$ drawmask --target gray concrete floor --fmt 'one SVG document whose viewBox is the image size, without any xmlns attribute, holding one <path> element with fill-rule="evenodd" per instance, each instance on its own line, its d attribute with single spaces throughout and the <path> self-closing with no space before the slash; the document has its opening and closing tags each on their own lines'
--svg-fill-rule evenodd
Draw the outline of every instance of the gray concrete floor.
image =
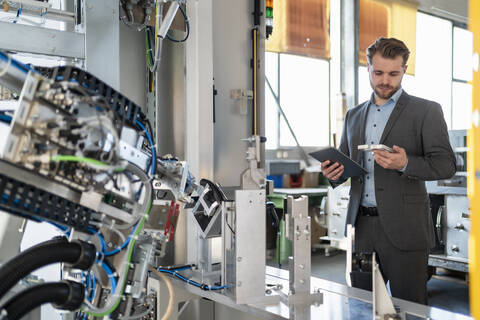
<svg viewBox="0 0 480 320">
<path fill-rule="evenodd" d="M 448 277 L 449 280 L 442 279 L 438 279 L 434 277 L 427 284 L 429 304 L 431 306 L 463 314 L 469 315 L 469 298 L 468 285 L 464 282 L 460 281 L 455 278 Z M 345 252 L 341 251 L 337 251 L 326 257 L 323 250 L 318 250 L 312 254 L 312 276 L 344 284 L 346 285 L 345 274 L 345 262 L 346 264 Z"/>
</svg>

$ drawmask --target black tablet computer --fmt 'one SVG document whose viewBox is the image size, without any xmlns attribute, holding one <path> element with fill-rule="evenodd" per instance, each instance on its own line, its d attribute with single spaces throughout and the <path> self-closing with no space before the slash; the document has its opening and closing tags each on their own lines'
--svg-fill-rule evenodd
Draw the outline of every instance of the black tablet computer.
<svg viewBox="0 0 480 320">
<path fill-rule="evenodd" d="M 308 154 L 314 158 L 321 162 L 328 160 L 334 162 L 338 162 L 344 165 L 344 170 L 343 177 L 353 177 L 362 175 L 368 172 L 364 168 L 347 156 L 337 149 L 333 147 L 326 147 L 316 151 Z"/>
</svg>

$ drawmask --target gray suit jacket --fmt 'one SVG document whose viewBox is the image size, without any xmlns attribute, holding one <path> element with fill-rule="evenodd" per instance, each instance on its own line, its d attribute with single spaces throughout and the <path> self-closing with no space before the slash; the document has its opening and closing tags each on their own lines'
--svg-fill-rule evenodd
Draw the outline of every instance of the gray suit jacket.
<svg viewBox="0 0 480 320">
<path fill-rule="evenodd" d="M 429 201 L 424 181 L 449 178 L 454 175 L 456 168 L 455 157 L 449 142 L 448 133 L 441 106 L 437 103 L 409 95 L 404 91 L 393 110 L 382 135 L 380 143 L 391 147 L 395 145 L 405 148 L 408 159 L 407 169 L 402 173 L 396 170 L 387 170 L 375 163 L 374 171 L 375 191 L 379 218 L 386 233 L 393 244 L 401 250 L 420 250 L 429 248 L 434 246 L 434 232 L 432 219 L 430 214 Z M 365 125 L 368 106 L 368 101 L 348 111 L 345 118 L 343 132 L 339 149 L 354 160 L 363 165 L 363 153 L 357 150 L 357 146 L 365 143 Z M 350 199 L 346 223 L 354 225 L 361 199 L 363 188 L 363 177 L 353 177 L 351 181 Z M 335 186 L 344 182 L 346 178 L 342 178 L 331 184 Z"/>
</svg>

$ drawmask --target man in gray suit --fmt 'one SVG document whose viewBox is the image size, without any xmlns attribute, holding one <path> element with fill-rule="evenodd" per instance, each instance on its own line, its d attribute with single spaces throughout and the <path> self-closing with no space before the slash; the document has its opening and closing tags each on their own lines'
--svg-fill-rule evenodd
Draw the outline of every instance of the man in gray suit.
<svg viewBox="0 0 480 320">
<path fill-rule="evenodd" d="M 406 70 L 409 50 L 402 41 L 392 38 L 379 38 L 367 49 L 368 71 L 373 92 L 370 100 L 351 109 L 346 114 L 340 146 L 341 151 L 362 165 L 368 172 L 362 176 L 352 178 L 347 223 L 355 226 L 355 252 L 376 253 L 385 281 L 389 280 L 392 296 L 425 304 L 427 300 L 426 286 L 429 249 L 434 246 L 434 233 L 432 220 L 429 210 L 429 201 L 424 181 L 450 178 L 455 172 L 455 158 L 449 142 L 447 128 L 440 104 L 409 95 L 400 86 Z M 337 162 L 323 161 L 322 172 L 335 186 L 347 180 L 342 175 L 344 170 L 343 165 Z M 363 144 L 383 144 L 393 148 L 393 152 L 378 150 L 371 152 L 358 151 L 357 146 Z"/>
</svg>

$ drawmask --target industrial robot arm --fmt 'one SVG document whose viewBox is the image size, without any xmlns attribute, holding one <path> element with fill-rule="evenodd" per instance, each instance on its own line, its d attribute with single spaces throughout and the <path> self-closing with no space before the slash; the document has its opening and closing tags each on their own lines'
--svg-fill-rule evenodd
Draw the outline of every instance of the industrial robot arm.
<svg viewBox="0 0 480 320">
<path fill-rule="evenodd" d="M 172 240 L 175 224 L 169 220 L 160 227 L 149 224 L 149 218 L 156 203 L 168 203 L 171 214 L 178 210 L 178 206 L 194 207 L 194 213 L 208 217 L 214 215 L 224 197 L 218 186 L 204 179 L 198 184 L 188 168 L 188 164 L 171 156 L 157 157 L 151 126 L 139 106 L 89 73 L 75 67 L 60 67 L 38 71 L 22 64 L 4 52 L 0 52 L 0 84 L 20 93 L 18 107 L 13 115 L 3 117 L 1 121 L 9 123 L 10 129 L 0 161 L 0 208 L 15 215 L 37 221 L 47 221 L 57 226 L 69 237 L 68 244 L 72 241 L 93 245 L 95 258 L 82 268 L 64 264 L 64 279 L 81 285 L 87 293 L 79 305 L 69 305 L 70 310 L 78 310 L 84 315 L 100 317 L 115 313 L 120 317 L 147 311 L 142 306 L 154 299 L 145 289 L 148 270 L 157 257 L 165 254 L 165 243 Z M 65 283 L 49 286 L 54 291 L 69 294 L 78 286 Z M 58 261 L 38 262 L 34 259 L 26 263 L 41 266 Z M 7 303 L 0 303 L 4 313 L 14 309 Z M 45 302 L 55 302 L 62 297 L 53 297 Z"/>
</svg>

